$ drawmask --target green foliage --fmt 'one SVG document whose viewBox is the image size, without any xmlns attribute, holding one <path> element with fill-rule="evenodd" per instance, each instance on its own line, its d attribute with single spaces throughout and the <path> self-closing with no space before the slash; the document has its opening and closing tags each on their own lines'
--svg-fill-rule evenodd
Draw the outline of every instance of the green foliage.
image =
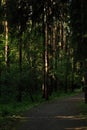
<svg viewBox="0 0 87 130">
<path fill-rule="evenodd" d="M 0 101 L 4 103 L 8 103 L 11 102 L 16 99 L 17 94 L 19 89 L 19 85 L 22 87 L 20 88 L 23 94 L 23 98 L 24 96 L 25 98 L 26 94 L 30 96 L 30 94 L 34 95 L 32 94 L 36 93 L 37 89 L 39 92 L 41 84 L 38 78 L 37 74 L 38 73 L 34 71 L 36 70 L 31 70 L 33 71 L 26 71 L 22 72 L 20 76 L 20 72 L 14 71 L 13 73 L 12 71 L 8 73 L 8 72 L 3 73 L 1 76 L 0 83 L 1 81 L 1 88 L 0 86 L 1 96 L 2 94 Z"/>
<path fill-rule="evenodd" d="M 23 0 L 18 1 L 14 0 L 10 0 L 5 3 L 7 5 L 1 4 L 0 7 L 0 25 L 1 29 L 0 36 L 0 85 L 1 83 L 0 90 L 0 102 L 7 103 L 12 102 L 12 100 L 17 100 L 18 93 L 21 93 L 22 101 L 26 97 L 37 99 L 34 94 L 41 92 L 41 87 L 43 83 L 44 79 L 44 69 L 46 66 L 44 62 L 44 56 L 47 50 L 48 69 L 47 76 L 47 84 L 49 84 L 49 88 L 52 92 L 56 88 L 60 93 L 60 90 L 71 89 L 72 83 L 75 84 L 81 85 L 81 81 L 83 70 L 81 66 L 77 65 L 81 60 L 84 61 L 84 59 L 80 59 L 86 57 L 86 29 L 82 38 L 82 28 L 79 26 L 82 25 L 81 16 L 81 8 L 80 4 L 73 0 L 70 5 L 69 1 L 44 1 L 42 0 L 37 2 L 37 0 L 33 1 Z M 4 29 L 5 27 L 3 23 L 6 19 L 8 23 L 8 40 L 9 52 L 8 56 L 9 60 L 9 66 L 10 67 L 6 66 L 5 55 L 5 46 L 6 42 Z M 46 36 L 47 32 L 47 47 L 45 49 Z M 83 37 L 84 43 L 80 42 Z M 71 14 L 67 11 L 72 11 Z M 68 10 L 70 6 L 71 10 Z M 87 14 L 85 13 L 84 17 Z M 47 31 L 46 29 L 47 24 Z"/>
<path fill-rule="evenodd" d="M 80 113 L 83 117 L 85 115 L 87 118 L 87 104 L 83 103 L 80 103 L 79 105 L 81 109 L 80 108 Z"/>
<path fill-rule="evenodd" d="M 81 5 L 80 0 L 76 1 L 77 0 L 72 0 L 71 3 L 66 3 L 70 1 L 62 0 L 57 1 L 29 0 L 31 1 L 25 0 L 8 0 L 6 5 L 0 3 L 0 116 L 4 116 L 3 117 L 11 115 L 15 117 L 18 112 L 24 111 L 38 104 L 43 101 L 42 96 L 42 92 L 41 88 L 44 80 L 44 69 L 46 66 L 44 62 L 44 54 L 47 48 L 47 53 L 48 66 L 46 83 L 48 91 L 51 91 L 49 95 L 51 95 L 50 99 L 58 98 L 61 96 L 65 96 L 64 90 L 71 91 L 73 85 L 74 88 L 83 84 L 81 83 L 83 74 L 86 69 L 84 66 L 81 66 L 81 62 L 83 63 L 87 58 L 87 26 L 86 24 L 87 20 L 85 20 L 87 14 L 86 7 L 83 13 L 81 10 Z M 9 67 L 6 66 L 5 55 L 5 43 L 6 45 L 4 23 L 6 19 L 8 23 L 8 29 L 9 33 L 8 36 L 9 56 L 8 54 L 9 60 Z M 21 102 L 17 102 L 18 100 L 18 96 L 22 97 Z M 46 39 L 48 44 L 46 49 L 45 46 Z M 72 95 L 68 92 L 68 96 Z M 85 113 L 87 108 L 85 105 Z M 21 54 L 21 60 L 19 59 Z M 19 68 L 21 63 L 21 69 Z M 46 27 L 47 24 L 47 30 L 45 29 Z M 54 90 L 57 92 L 55 94 Z M 47 32 L 47 40 L 46 35 Z M 20 47 L 21 44 L 21 49 Z"/>
<path fill-rule="evenodd" d="M 0 66 L 2 70 L 4 68 L 1 66 L 4 66 L 4 40 L 5 42 L 3 34 L 0 34 Z"/>
</svg>

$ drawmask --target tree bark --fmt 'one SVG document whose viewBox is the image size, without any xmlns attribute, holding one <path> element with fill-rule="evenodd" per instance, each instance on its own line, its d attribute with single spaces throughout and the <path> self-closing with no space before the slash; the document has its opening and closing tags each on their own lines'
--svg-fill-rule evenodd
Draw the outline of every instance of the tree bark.
<svg viewBox="0 0 87 130">
<path fill-rule="evenodd" d="M 44 97 L 47 101 L 48 99 L 48 82 L 47 84 L 48 80 L 48 30 L 47 17 L 47 8 L 46 10 L 47 6 L 48 5 L 44 5 L 44 9 L 43 20 L 43 35 L 44 39 L 43 42 L 44 52 L 43 56 L 44 62 L 44 78 L 43 91 L 43 99 Z M 46 4 L 47 4 L 47 3 L 46 2 Z"/>
<path fill-rule="evenodd" d="M 84 77 L 84 92 L 85 102 L 87 105 L 87 72 L 85 72 Z"/>
<path fill-rule="evenodd" d="M 9 51 L 8 38 L 8 22 L 6 21 L 4 22 L 5 34 L 5 61 L 7 70 L 8 70 L 10 66 L 9 57 Z"/>
</svg>

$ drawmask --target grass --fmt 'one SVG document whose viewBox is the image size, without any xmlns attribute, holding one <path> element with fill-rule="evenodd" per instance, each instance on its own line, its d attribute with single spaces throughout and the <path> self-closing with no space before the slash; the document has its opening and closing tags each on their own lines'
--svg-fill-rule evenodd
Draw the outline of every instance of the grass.
<svg viewBox="0 0 87 130">
<path fill-rule="evenodd" d="M 87 104 L 86 104 L 82 102 L 79 104 L 80 110 L 80 114 L 86 117 L 87 117 Z"/>
<path fill-rule="evenodd" d="M 13 115 L 17 114 L 17 113 L 25 111 L 30 109 L 44 102 L 46 102 L 44 98 L 43 100 L 42 97 L 39 93 L 37 97 L 36 96 L 34 97 L 35 101 L 33 102 L 28 98 L 27 98 L 21 102 L 19 103 L 20 102 L 15 102 L 15 101 L 5 104 L 1 103 L 3 104 L 0 104 L 0 117 L 12 116 Z M 79 93 L 79 91 L 77 91 L 73 93 L 67 92 L 69 93 L 59 92 L 55 92 L 49 97 L 49 101 L 57 99 L 64 98 L 69 96 L 73 96 Z"/>
<path fill-rule="evenodd" d="M 20 112 L 22 112 L 28 110 L 37 105 L 41 103 L 38 101 L 33 102 L 29 101 L 25 101 L 27 100 L 20 102 L 21 103 L 15 102 L 7 104 L 0 104 L 0 116 L 4 117 L 7 116 L 11 116 Z"/>
<path fill-rule="evenodd" d="M 23 112 L 28 110 L 40 104 L 41 100 L 41 97 L 39 101 L 38 99 L 34 102 L 33 102 L 29 100 L 25 100 L 19 103 L 14 101 L 15 102 L 12 102 L 8 104 L 0 104 L 0 130 L 12 130 L 12 129 L 15 123 L 16 124 L 17 124 L 19 120 L 18 119 L 18 115 L 19 115 Z"/>
<path fill-rule="evenodd" d="M 79 89 L 77 89 L 73 92 L 68 92 L 66 93 L 62 91 L 63 92 L 53 92 L 52 97 L 51 95 L 50 100 L 53 100 L 67 97 L 72 96 L 74 96 L 78 94 L 79 93 L 81 93 L 81 90 Z"/>
</svg>

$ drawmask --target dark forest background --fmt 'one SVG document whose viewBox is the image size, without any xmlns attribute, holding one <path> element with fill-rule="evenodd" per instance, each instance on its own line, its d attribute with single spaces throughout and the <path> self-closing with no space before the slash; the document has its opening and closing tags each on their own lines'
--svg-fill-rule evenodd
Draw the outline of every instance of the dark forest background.
<svg viewBox="0 0 87 130">
<path fill-rule="evenodd" d="M 45 98 L 47 101 L 54 92 L 59 93 L 66 92 L 64 93 L 73 92 L 77 88 L 83 89 L 85 93 L 85 100 L 87 103 L 87 43 L 87 0 L 1 0 L 0 3 L 0 104 L 7 104 L 10 102 L 21 102 L 26 99 L 33 102 L 39 98 Z"/>
</svg>

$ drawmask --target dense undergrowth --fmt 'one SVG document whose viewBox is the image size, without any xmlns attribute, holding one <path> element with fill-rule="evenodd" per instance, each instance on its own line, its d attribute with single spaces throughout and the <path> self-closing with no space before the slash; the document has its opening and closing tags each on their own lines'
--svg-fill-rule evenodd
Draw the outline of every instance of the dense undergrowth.
<svg viewBox="0 0 87 130">
<path fill-rule="evenodd" d="M 30 109 L 35 106 L 41 104 L 39 103 L 48 102 L 44 99 L 43 99 L 41 94 L 37 94 L 39 95 L 35 95 L 33 96 L 34 100 L 33 103 L 29 97 L 27 97 L 21 102 L 12 101 L 8 103 L 0 103 L 0 117 L 12 116 L 13 115 L 17 114 L 17 113 L 25 111 Z M 72 96 L 77 94 L 80 93 L 81 90 L 78 90 L 72 93 L 70 92 L 67 93 L 61 92 L 55 92 L 50 96 L 48 101 L 49 101 L 62 98 L 69 96 Z M 84 107 L 87 105 L 83 104 Z M 82 107 L 82 104 L 81 105 Z"/>
</svg>

